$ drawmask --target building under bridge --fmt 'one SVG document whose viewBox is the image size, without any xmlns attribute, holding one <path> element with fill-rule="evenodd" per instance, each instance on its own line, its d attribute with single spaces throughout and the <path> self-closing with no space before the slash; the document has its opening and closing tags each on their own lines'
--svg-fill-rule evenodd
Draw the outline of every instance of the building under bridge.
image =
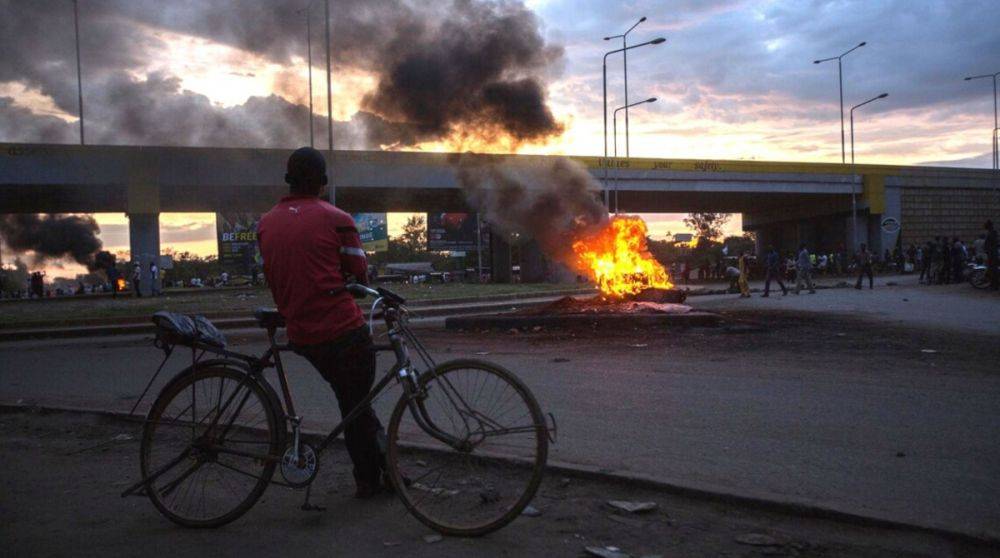
<svg viewBox="0 0 1000 558">
<path fill-rule="evenodd" d="M 595 177 L 606 182 L 621 211 L 640 213 L 713 211 L 743 214 L 743 229 L 757 232 L 758 243 L 792 250 L 801 241 L 819 249 L 832 251 L 851 244 L 852 191 L 856 197 L 858 242 L 866 242 L 879 252 L 901 243 L 919 243 L 940 234 L 970 239 L 981 233 L 982 222 L 1000 215 L 1000 177 L 992 170 L 907 166 L 741 161 L 571 157 L 587 166 Z M 0 144 L 0 213 L 124 212 L 129 216 L 131 253 L 148 258 L 159 253 L 159 212 L 266 211 L 288 190 L 282 179 L 289 149 L 260 149 Z M 337 151 L 326 155 L 337 204 L 349 212 L 419 212 L 468 211 L 456 174 L 453 154 L 371 151 Z M 512 165 L 543 165 L 552 157 L 527 155 L 468 155 Z M 500 244 L 493 249 L 498 271 L 509 258 L 509 247 Z"/>
</svg>

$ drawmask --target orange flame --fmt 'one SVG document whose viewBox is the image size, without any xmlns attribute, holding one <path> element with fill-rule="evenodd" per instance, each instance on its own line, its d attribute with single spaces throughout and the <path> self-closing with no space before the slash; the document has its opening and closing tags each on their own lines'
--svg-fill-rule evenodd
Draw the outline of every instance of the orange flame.
<svg viewBox="0 0 1000 558">
<path fill-rule="evenodd" d="M 121 292 L 125 290 L 127 285 L 126 280 L 123 278 L 118 278 L 115 285 L 117 292 Z"/>
<path fill-rule="evenodd" d="M 649 288 L 668 289 L 674 287 L 665 269 L 649 252 L 646 243 L 647 226 L 641 218 L 632 216 L 614 216 L 602 230 L 573 242 L 573 250 L 578 260 L 578 268 L 592 278 L 605 295 L 619 297 L 638 293 Z"/>
</svg>

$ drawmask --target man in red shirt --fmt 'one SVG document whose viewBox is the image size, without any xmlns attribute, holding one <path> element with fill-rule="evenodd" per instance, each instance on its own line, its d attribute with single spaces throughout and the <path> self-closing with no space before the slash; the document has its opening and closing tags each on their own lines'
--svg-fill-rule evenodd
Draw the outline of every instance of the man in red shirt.
<svg viewBox="0 0 1000 558">
<path fill-rule="evenodd" d="M 258 237 L 266 278 L 279 311 L 285 319 L 289 341 L 298 353 L 307 358 L 333 388 L 343 417 L 351 412 L 368 393 L 374 383 L 375 361 L 371 338 L 361 310 L 344 287 L 349 282 L 365 283 L 367 278 L 367 262 L 354 221 L 349 214 L 318 198 L 327 181 L 325 160 L 319 151 L 303 146 L 288 158 L 286 179 L 291 192 L 259 220 Z M 380 440 L 384 436 L 381 424 L 369 405 L 345 430 L 345 442 L 353 463 L 358 497 L 363 498 L 377 494 L 383 488 L 382 465 L 384 461 Z"/>
</svg>

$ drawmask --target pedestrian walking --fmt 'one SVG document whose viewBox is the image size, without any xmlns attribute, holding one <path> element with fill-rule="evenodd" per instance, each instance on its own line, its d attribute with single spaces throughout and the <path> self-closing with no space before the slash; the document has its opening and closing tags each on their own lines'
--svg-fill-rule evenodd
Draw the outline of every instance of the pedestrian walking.
<svg viewBox="0 0 1000 558">
<path fill-rule="evenodd" d="M 950 244 L 946 236 L 941 238 L 938 248 L 940 253 L 941 265 L 939 272 L 939 284 L 947 284 L 951 282 L 952 260 L 952 252 Z"/>
<path fill-rule="evenodd" d="M 765 260 L 766 270 L 765 288 L 762 297 L 769 297 L 770 285 L 773 279 L 782 290 L 783 296 L 788 294 L 788 290 L 782 280 L 782 273 L 781 256 L 773 246 L 770 246 Z"/>
<path fill-rule="evenodd" d="M 140 264 L 138 262 L 134 262 L 131 278 L 133 282 L 133 287 L 134 293 L 136 297 L 141 297 L 141 277 L 142 273 Z"/>
<path fill-rule="evenodd" d="M 809 290 L 809 294 L 815 294 L 815 290 L 811 275 L 812 273 L 812 264 L 810 255 L 804 243 L 800 245 L 796 263 L 796 281 L 795 294 L 799 295 L 804 282 Z"/>
<path fill-rule="evenodd" d="M 922 249 L 918 253 L 918 262 L 920 266 L 920 275 L 918 280 L 921 284 L 925 282 L 929 285 L 932 281 L 932 264 L 934 257 L 934 246 L 931 241 L 927 241 Z"/>
<path fill-rule="evenodd" d="M 152 260 L 149 265 L 149 273 L 151 289 L 151 296 L 159 296 L 161 293 L 158 284 L 158 267 Z"/>
<path fill-rule="evenodd" d="M 738 283 L 741 298 L 750 298 L 750 291 L 748 282 L 750 262 L 749 261 L 749 254 L 744 250 L 741 254 L 738 263 L 738 268 L 739 272 Z"/>
<path fill-rule="evenodd" d="M 862 287 L 863 276 L 868 275 L 870 289 L 873 289 L 873 274 L 872 261 L 873 257 L 866 244 L 862 243 L 860 246 L 860 251 L 858 257 L 859 273 L 855 288 L 860 290 Z"/>
</svg>

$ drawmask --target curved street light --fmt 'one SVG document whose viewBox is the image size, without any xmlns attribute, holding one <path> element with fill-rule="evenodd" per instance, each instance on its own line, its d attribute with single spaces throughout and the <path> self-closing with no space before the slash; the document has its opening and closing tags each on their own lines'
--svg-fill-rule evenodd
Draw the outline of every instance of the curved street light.
<svg viewBox="0 0 1000 558">
<path fill-rule="evenodd" d="M 604 152 L 604 198 L 605 206 L 608 207 L 609 201 L 607 187 L 607 160 L 608 156 L 607 135 L 607 59 L 610 55 L 649 45 L 656 45 L 665 42 L 665 38 L 659 37 L 649 41 L 609 51 L 604 54 L 602 66 L 603 111 L 603 130 Z"/>
<path fill-rule="evenodd" d="M 629 106 L 628 93 L 627 51 L 623 51 L 624 96 L 624 102 L 626 106 L 625 113 L 625 128 L 626 150 L 626 157 L 629 157 L 629 117 L 628 106 Z M 644 16 L 622 34 L 604 37 L 605 42 L 618 37 L 622 38 L 622 47 L 627 49 L 627 36 L 632 31 L 640 24 L 648 19 Z"/>
<path fill-rule="evenodd" d="M 993 169 L 996 170 L 1000 169 L 1000 145 L 997 138 L 998 121 L 998 94 L 997 79 L 1000 75 L 1000 71 L 996 73 L 965 77 L 964 81 L 970 81 L 978 79 L 992 78 L 993 83 L 994 101 L 994 118 L 993 151 Z"/>
<path fill-rule="evenodd" d="M 854 106 L 850 110 L 850 129 L 851 143 L 852 165 L 852 190 L 851 194 L 852 206 L 852 252 L 857 249 L 857 225 L 856 221 L 857 215 L 857 204 L 856 187 L 857 177 L 855 161 L 854 140 L 854 111 L 859 108 L 880 99 L 886 98 L 889 93 L 883 93 L 879 95 Z"/>
<path fill-rule="evenodd" d="M 613 127 L 614 157 L 616 161 L 616 173 L 613 198 L 614 200 L 614 213 L 618 214 L 618 176 L 619 168 L 617 164 L 618 155 L 617 154 L 617 115 L 621 110 L 626 110 L 626 123 L 629 108 L 644 104 L 656 102 L 657 97 L 653 97 L 633 103 L 624 105 L 613 110 Z M 626 159 L 629 159 L 628 151 L 626 148 Z"/>
<path fill-rule="evenodd" d="M 866 40 L 838 56 L 815 60 L 813 64 L 820 64 L 828 61 L 837 60 L 838 64 L 838 76 L 840 96 L 840 111 L 841 127 L 842 149 L 842 164 L 846 163 L 844 121 L 843 114 L 844 110 L 843 99 L 842 62 L 842 59 L 853 51 L 866 45 Z"/>
</svg>

